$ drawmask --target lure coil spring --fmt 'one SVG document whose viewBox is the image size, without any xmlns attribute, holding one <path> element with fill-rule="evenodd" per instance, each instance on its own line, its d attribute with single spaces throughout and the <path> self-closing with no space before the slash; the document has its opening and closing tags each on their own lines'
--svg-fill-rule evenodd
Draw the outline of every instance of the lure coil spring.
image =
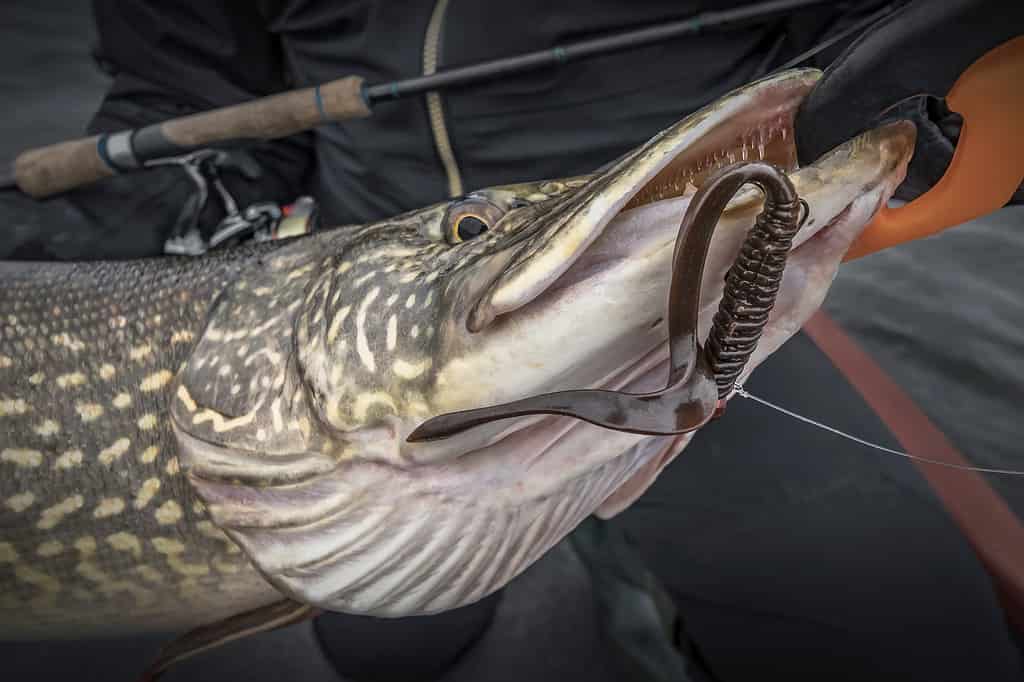
<svg viewBox="0 0 1024 682">
<path fill-rule="evenodd" d="M 767 322 L 779 291 L 792 241 L 801 226 L 799 215 L 803 201 L 799 199 L 787 178 L 780 173 L 774 180 L 770 174 L 756 182 L 765 194 L 765 206 L 742 245 L 739 255 L 725 276 L 725 290 L 704 349 L 715 376 L 720 398 L 726 398 L 757 344 Z"/>
</svg>

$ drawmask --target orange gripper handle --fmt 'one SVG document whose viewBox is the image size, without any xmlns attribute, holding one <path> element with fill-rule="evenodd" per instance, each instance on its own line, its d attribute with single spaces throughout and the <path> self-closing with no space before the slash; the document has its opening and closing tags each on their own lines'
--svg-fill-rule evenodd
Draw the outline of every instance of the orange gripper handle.
<svg viewBox="0 0 1024 682">
<path fill-rule="evenodd" d="M 898 208 L 883 207 L 848 252 L 845 260 L 851 260 L 897 244 L 927 236 L 1002 208 L 1010 199 L 1024 179 L 1024 36 L 1019 36 L 991 50 L 970 66 L 958 79 L 946 97 L 949 108 L 961 114 L 963 123 L 958 143 L 946 173 L 931 189 L 910 203 Z"/>
</svg>

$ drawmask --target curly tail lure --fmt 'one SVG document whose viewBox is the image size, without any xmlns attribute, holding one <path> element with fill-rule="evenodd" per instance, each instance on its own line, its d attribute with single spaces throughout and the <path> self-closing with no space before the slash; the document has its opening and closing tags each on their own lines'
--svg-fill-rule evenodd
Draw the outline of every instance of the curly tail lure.
<svg viewBox="0 0 1024 682">
<path fill-rule="evenodd" d="M 767 183 L 763 177 L 752 177 L 746 181 L 758 183 L 767 196 L 764 208 L 742 246 L 739 255 L 727 274 L 725 288 L 719 309 L 713 319 L 712 328 L 705 346 L 718 387 L 719 398 L 723 399 L 729 394 L 754 350 L 767 323 L 780 287 L 792 241 L 802 224 L 798 216 L 803 204 L 786 176 L 777 170 L 773 173 L 774 177 Z M 732 172 L 743 172 L 748 166 Z"/>
<path fill-rule="evenodd" d="M 800 200 L 790 180 L 777 166 L 762 162 L 729 165 L 711 176 L 694 195 L 682 220 L 675 247 L 668 306 L 670 373 L 666 387 L 661 391 L 639 394 L 597 389 L 570 390 L 543 394 L 499 405 L 443 414 L 422 423 L 407 439 L 414 442 L 442 439 L 495 420 L 528 415 L 551 414 L 574 417 L 603 427 L 640 434 L 669 435 L 693 431 L 716 416 L 758 342 L 776 298 L 792 241 L 800 226 Z M 748 182 L 759 186 L 765 195 L 765 205 L 726 278 L 725 291 L 706 344 L 702 347 L 697 339 L 700 288 L 707 254 L 717 222 L 732 197 Z"/>
</svg>

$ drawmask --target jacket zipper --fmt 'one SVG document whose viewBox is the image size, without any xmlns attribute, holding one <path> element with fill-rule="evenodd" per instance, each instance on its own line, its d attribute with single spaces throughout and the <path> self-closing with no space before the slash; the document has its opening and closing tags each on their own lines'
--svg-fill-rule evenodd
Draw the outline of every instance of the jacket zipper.
<svg viewBox="0 0 1024 682">
<path fill-rule="evenodd" d="M 440 92 L 430 91 L 425 94 L 430 125 L 436 151 L 446 173 L 449 197 L 461 196 L 464 192 L 461 172 L 452 148 Z M 423 75 L 433 75 L 437 69 L 444 19 L 449 0 L 437 0 L 434 7 L 425 35 L 422 61 Z"/>
</svg>

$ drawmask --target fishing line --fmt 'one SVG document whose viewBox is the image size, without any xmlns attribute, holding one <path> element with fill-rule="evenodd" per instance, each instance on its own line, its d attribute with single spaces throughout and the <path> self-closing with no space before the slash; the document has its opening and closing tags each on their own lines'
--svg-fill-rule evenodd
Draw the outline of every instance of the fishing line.
<svg viewBox="0 0 1024 682">
<path fill-rule="evenodd" d="M 895 9 L 895 3 L 890 3 L 831 37 L 817 44 L 773 70 L 773 72 L 780 72 L 798 66 L 826 49 L 850 36 L 866 29 L 891 12 Z"/>
<path fill-rule="evenodd" d="M 734 385 L 735 394 L 753 401 L 807 424 L 876 450 L 889 454 L 921 462 L 953 469 L 1009 476 L 1024 476 L 1024 470 L 1016 470 L 980 467 L 947 462 L 915 455 L 883 446 L 863 439 L 787 409 L 763 398 L 753 395 L 739 384 Z"/>
</svg>

